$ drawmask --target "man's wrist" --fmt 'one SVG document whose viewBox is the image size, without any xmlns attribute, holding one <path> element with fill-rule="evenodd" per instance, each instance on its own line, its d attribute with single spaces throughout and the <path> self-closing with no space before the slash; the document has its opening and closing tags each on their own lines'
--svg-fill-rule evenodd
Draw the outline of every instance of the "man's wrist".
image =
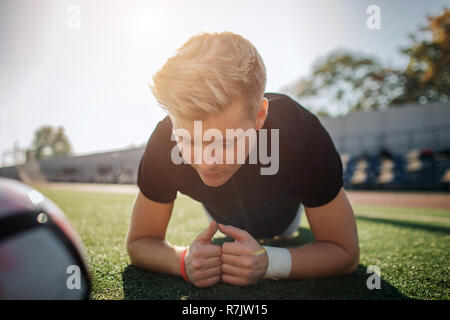
<svg viewBox="0 0 450 320">
<path fill-rule="evenodd" d="M 275 247 L 267 246 L 263 246 L 267 253 L 268 259 L 268 265 L 266 273 L 262 278 L 266 278 L 276 280 L 286 278 L 289 276 L 291 270 L 292 264 L 292 258 L 290 253 L 288 249 L 284 248 Z"/>
<path fill-rule="evenodd" d="M 185 264 L 185 257 L 188 250 L 188 248 L 185 248 L 182 252 L 180 258 L 180 271 L 181 275 L 185 281 L 189 282 L 189 280 L 186 273 Z"/>
<path fill-rule="evenodd" d="M 182 276 L 180 266 L 180 260 L 184 250 L 189 247 L 174 246 L 175 252 L 175 259 L 173 259 L 173 263 L 171 263 L 171 274 L 175 275 L 176 276 Z"/>
</svg>

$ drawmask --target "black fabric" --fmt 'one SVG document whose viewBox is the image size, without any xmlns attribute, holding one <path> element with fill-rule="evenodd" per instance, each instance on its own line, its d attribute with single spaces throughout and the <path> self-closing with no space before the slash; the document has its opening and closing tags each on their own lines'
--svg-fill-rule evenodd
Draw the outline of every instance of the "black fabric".
<svg viewBox="0 0 450 320">
<path fill-rule="evenodd" d="M 159 122 L 149 139 L 139 165 L 137 184 L 144 195 L 153 201 L 168 203 L 174 201 L 178 191 L 202 203 L 219 223 L 230 224 L 246 230 L 255 237 L 264 238 L 281 234 L 289 225 L 294 217 L 300 203 L 307 207 L 316 207 L 324 205 L 334 199 L 343 185 L 343 171 L 341 159 L 328 133 L 316 116 L 288 96 L 276 93 L 264 93 L 269 102 L 268 115 L 263 127 L 269 132 L 268 142 L 270 142 L 270 129 L 279 129 L 279 169 L 276 175 L 260 175 L 260 168 L 271 165 L 250 164 L 248 159 L 226 183 L 218 187 L 212 187 L 205 185 L 194 168 L 187 164 L 174 165 L 170 156 L 176 141 L 171 141 L 172 125 L 168 116 Z"/>
<path fill-rule="evenodd" d="M 40 209 L 15 212 L 0 219 L 0 242 L 5 241 L 7 244 L 8 238 L 16 236 L 21 233 L 34 228 L 47 228 L 54 233 L 65 247 L 72 257 L 81 271 L 86 281 L 83 285 L 87 285 L 87 289 L 84 292 L 83 300 L 88 300 L 92 287 L 92 279 L 85 261 L 82 256 L 82 254 L 65 232 L 55 223 L 50 215 L 47 215 L 47 220 L 45 223 L 41 223 L 37 220 L 39 215 L 45 211 Z"/>
</svg>

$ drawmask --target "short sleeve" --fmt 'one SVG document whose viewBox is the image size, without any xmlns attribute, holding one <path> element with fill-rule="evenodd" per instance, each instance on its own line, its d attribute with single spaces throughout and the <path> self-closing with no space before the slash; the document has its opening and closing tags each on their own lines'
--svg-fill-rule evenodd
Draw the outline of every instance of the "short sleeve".
<svg viewBox="0 0 450 320">
<path fill-rule="evenodd" d="M 171 146 L 176 143 L 170 140 L 171 130 L 168 126 L 167 121 L 171 121 L 167 118 L 159 122 L 149 139 L 139 164 L 137 179 L 137 185 L 144 196 L 151 200 L 162 203 L 169 203 L 174 201 L 177 194 L 177 190 L 173 178 L 173 169 L 170 160 Z"/>
<path fill-rule="evenodd" d="M 343 167 L 341 159 L 329 134 L 314 114 L 311 121 L 313 121 L 308 139 L 308 146 L 304 165 L 298 175 L 298 179 L 301 201 L 305 207 L 317 207 L 325 205 L 335 198 L 343 185 Z"/>
</svg>

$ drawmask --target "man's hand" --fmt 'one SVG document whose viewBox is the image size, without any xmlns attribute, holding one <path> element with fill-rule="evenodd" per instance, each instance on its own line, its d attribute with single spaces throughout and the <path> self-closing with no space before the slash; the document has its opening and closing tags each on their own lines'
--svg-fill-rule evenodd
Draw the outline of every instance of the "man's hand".
<svg viewBox="0 0 450 320">
<path fill-rule="evenodd" d="M 185 258 L 185 266 L 186 274 L 190 282 L 191 282 L 198 287 L 209 287 L 219 282 L 221 278 L 221 260 L 222 248 L 221 246 L 213 245 L 211 240 L 217 230 L 217 224 L 213 219 L 210 223 L 207 229 L 200 233 L 194 241 L 190 245 Z"/>
<path fill-rule="evenodd" d="M 234 285 L 244 286 L 255 283 L 265 275 L 268 265 L 268 257 L 263 248 L 247 231 L 228 225 L 219 224 L 219 230 L 223 233 L 235 239 L 235 242 L 227 242 L 222 245 L 222 281 Z"/>
</svg>

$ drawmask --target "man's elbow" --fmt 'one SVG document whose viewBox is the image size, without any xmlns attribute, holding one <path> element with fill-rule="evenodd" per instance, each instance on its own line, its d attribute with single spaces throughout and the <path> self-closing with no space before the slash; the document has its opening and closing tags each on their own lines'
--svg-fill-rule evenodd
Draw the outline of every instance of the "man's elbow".
<svg viewBox="0 0 450 320">
<path fill-rule="evenodd" d="M 136 265 L 136 244 L 136 240 L 131 240 L 127 239 L 126 244 L 126 248 L 130 261 L 130 262 L 132 265 Z"/>
<path fill-rule="evenodd" d="M 345 271 L 345 274 L 350 274 L 354 272 L 355 272 L 359 265 L 359 246 L 355 246 L 357 247 L 355 249 L 348 252 L 349 254 L 349 259 L 348 266 Z"/>
</svg>

